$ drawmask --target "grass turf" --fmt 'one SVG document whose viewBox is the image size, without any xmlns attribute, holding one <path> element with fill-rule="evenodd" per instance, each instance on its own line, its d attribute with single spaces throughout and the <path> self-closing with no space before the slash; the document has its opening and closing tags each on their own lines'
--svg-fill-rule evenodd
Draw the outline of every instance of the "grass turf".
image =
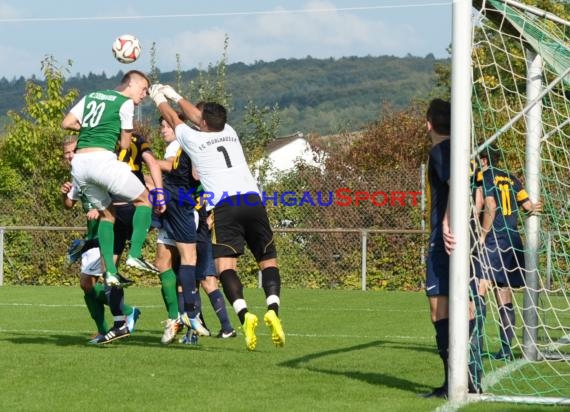
<svg viewBox="0 0 570 412">
<path fill-rule="evenodd" d="M 182 410 L 289 411 L 325 410 L 330 411 L 429 411 L 445 404 L 444 400 L 419 398 L 418 394 L 442 383 L 441 363 L 436 353 L 426 298 L 422 293 L 313 290 L 283 290 L 281 315 L 287 338 L 285 348 L 275 348 L 262 319 L 265 309 L 262 289 L 250 289 L 245 291 L 250 310 L 259 316 L 258 345 L 254 352 L 247 352 L 241 330 L 237 338 L 224 340 L 202 337 L 196 346 L 174 343 L 168 346 L 160 345 L 162 327 L 160 323 L 166 316 L 159 289 L 133 287 L 126 290 L 126 301 L 142 310 L 136 332 L 130 337 L 103 347 L 85 345 L 95 330 L 78 287 L 21 287 L 5 286 L 0 288 L 0 402 L 3 410 L 48 411 L 89 411 L 115 409 L 126 411 Z M 203 296 L 204 311 L 208 327 L 216 333 L 219 325 L 207 298 Z M 466 408 L 470 411 L 505 410 L 505 405 L 472 404 Z M 228 308 L 235 328 L 239 323 L 232 310 Z M 526 410 L 524 406 L 509 405 L 509 410 Z"/>
</svg>

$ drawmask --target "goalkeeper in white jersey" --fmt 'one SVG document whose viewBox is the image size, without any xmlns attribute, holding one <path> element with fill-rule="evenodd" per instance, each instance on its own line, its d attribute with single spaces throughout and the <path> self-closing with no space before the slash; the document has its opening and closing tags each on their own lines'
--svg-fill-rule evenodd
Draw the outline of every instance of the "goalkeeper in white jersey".
<svg viewBox="0 0 570 412">
<path fill-rule="evenodd" d="M 221 104 L 206 102 L 201 110 L 182 97 L 169 86 L 157 84 L 151 87 L 150 94 L 162 116 L 175 130 L 176 137 L 184 151 L 189 155 L 206 193 L 207 208 L 212 226 L 212 240 L 215 263 L 226 297 L 232 305 L 243 327 L 247 350 L 254 350 L 257 343 L 255 332 L 258 321 L 257 316 L 249 312 L 243 293 L 243 286 L 237 274 L 237 258 L 244 253 L 244 246 L 247 244 L 259 265 L 262 275 L 262 286 L 266 295 L 267 311 L 264 317 L 265 322 L 270 329 L 273 343 L 280 348 L 285 342 L 285 336 L 279 316 L 281 280 L 277 263 L 277 253 L 269 220 L 256 183 L 247 164 L 240 141 L 234 129 L 226 123 L 227 117 L 226 109 Z M 180 120 L 176 112 L 167 102 L 167 97 L 177 103 L 184 113 L 200 130 L 195 130 Z"/>
</svg>

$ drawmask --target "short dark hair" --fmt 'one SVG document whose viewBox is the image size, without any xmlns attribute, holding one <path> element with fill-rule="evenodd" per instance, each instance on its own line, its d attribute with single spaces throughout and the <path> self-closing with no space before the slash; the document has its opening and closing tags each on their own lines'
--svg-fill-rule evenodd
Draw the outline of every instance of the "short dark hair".
<svg viewBox="0 0 570 412">
<path fill-rule="evenodd" d="M 442 99 L 436 98 L 431 101 L 428 108 L 426 115 L 427 120 L 430 122 L 435 132 L 441 135 L 449 135 L 451 127 L 451 109 L 450 102 L 446 101 Z"/>
<path fill-rule="evenodd" d="M 501 150 L 495 145 L 491 144 L 483 149 L 479 156 L 480 159 L 487 159 L 487 161 L 490 166 L 495 166 L 496 168 L 501 158 Z"/>
<path fill-rule="evenodd" d="M 226 108 L 222 105 L 218 103 L 212 102 L 207 102 L 203 104 L 202 114 L 202 118 L 206 123 L 210 131 L 221 131 L 224 129 L 227 119 L 227 112 Z"/>
</svg>

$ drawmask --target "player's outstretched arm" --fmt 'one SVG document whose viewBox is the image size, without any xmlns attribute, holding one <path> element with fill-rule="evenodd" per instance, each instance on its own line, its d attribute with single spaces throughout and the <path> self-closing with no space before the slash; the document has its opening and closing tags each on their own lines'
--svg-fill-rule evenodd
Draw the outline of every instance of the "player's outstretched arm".
<svg viewBox="0 0 570 412">
<path fill-rule="evenodd" d="M 542 213 L 542 203 L 540 200 L 536 202 L 532 202 L 529 198 L 522 205 L 523 209 L 530 215 L 536 215 L 540 214 L 541 211 Z"/>
<path fill-rule="evenodd" d="M 66 130 L 80 131 L 81 127 L 81 125 L 78 119 L 72 113 L 68 113 L 64 118 L 62 122 L 61 127 Z"/>
<path fill-rule="evenodd" d="M 186 117 L 193 123 L 199 127 L 201 126 L 201 122 L 202 116 L 201 111 L 195 106 L 184 98 L 182 98 L 177 102 Z"/>
<path fill-rule="evenodd" d="M 161 168 L 157 160 L 154 156 L 150 151 L 145 151 L 142 155 L 142 159 L 148 167 L 153 183 L 154 188 L 162 188 L 163 186 L 162 177 L 162 173 Z"/>
<path fill-rule="evenodd" d="M 172 169 L 174 161 L 175 156 L 173 156 L 166 159 L 156 159 L 159 166 L 162 172 L 166 172 L 167 173 L 172 171 Z"/>
<path fill-rule="evenodd" d="M 160 84 L 155 84 L 150 87 L 149 92 L 150 97 L 151 97 L 164 120 L 174 129 L 177 125 L 182 123 L 177 114 L 174 110 L 169 104 L 165 96 L 161 90 L 164 86 Z"/>
<path fill-rule="evenodd" d="M 142 155 L 142 159 L 147 166 L 150 172 L 154 193 L 154 196 L 156 196 L 155 205 L 154 205 L 158 213 L 161 214 L 166 211 L 166 203 L 164 200 L 164 194 L 162 191 L 163 185 L 162 176 L 162 172 L 157 160 L 154 156 L 150 151 L 145 151 Z"/>
<path fill-rule="evenodd" d="M 169 85 L 162 85 L 160 90 L 165 96 L 167 98 L 178 104 L 183 111 L 186 117 L 193 123 L 199 127 L 201 119 L 201 111 L 195 106 L 182 96 L 173 88 Z"/>
</svg>

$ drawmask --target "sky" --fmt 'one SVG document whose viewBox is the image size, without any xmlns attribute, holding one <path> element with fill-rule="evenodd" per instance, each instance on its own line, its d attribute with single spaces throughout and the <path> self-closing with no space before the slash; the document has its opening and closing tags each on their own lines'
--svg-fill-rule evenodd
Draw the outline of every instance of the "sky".
<svg viewBox="0 0 570 412">
<path fill-rule="evenodd" d="M 178 64 L 183 71 L 215 64 L 223 57 L 225 36 L 229 39 L 227 54 L 228 63 L 242 62 L 248 64 L 260 61 L 270 62 L 282 58 L 338 58 L 348 56 L 373 56 L 390 55 L 402 57 L 408 55 L 423 57 L 430 53 L 437 57 L 449 57 L 447 50 L 451 42 L 451 0 L 287 0 L 165 1 L 99 0 L 95 1 L 69 0 L 0 0 L 0 78 L 12 79 L 20 77 L 41 76 L 41 62 L 45 56 L 53 56 L 62 68 L 71 60 L 70 75 L 102 74 L 113 75 L 122 70 L 137 69 L 148 72 L 151 67 L 149 49 L 155 43 L 157 68 L 163 72 L 177 70 Z M 126 33 L 138 36 L 142 46 L 141 57 L 129 66 L 118 62 L 112 57 L 111 46 L 116 36 Z"/>
</svg>

